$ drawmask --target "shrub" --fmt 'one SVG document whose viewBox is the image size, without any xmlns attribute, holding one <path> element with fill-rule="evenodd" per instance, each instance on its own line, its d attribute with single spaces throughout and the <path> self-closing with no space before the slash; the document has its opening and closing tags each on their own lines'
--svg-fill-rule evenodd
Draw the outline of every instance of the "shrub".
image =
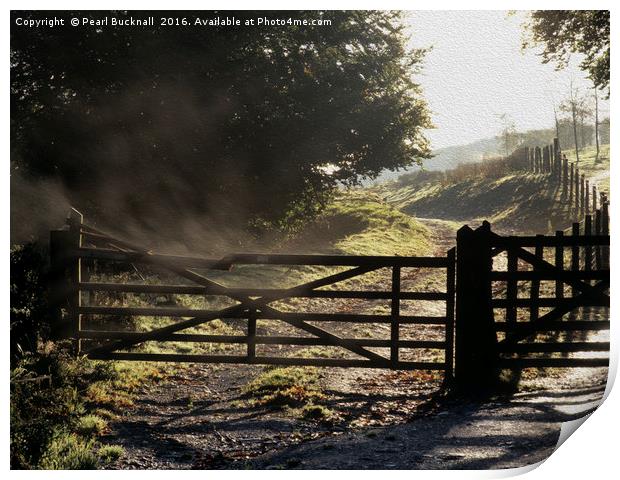
<svg viewBox="0 0 620 480">
<path fill-rule="evenodd" d="M 45 250 L 35 243 L 12 246 L 10 253 L 10 343 L 11 363 L 12 367 L 24 352 L 36 352 L 38 337 L 47 335 L 49 325 L 47 297 L 46 293 L 47 263 Z"/>
</svg>

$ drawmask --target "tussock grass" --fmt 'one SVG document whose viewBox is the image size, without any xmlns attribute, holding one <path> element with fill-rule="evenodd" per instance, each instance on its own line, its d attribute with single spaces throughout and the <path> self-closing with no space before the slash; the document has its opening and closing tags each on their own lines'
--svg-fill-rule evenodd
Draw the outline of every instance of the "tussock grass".
<svg viewBox="0 0 620 480">
<path fill-rule="evenodd" d="M 300 407 L 314 403 L 324 397 L 319 384 L 319 370 L 314 367 L 287 367 L 283 368 L 269 368 L 245 386 L 245 392 L 253 401 L 257 405 Z"/>
<path fill-rule="evenodd" d="M 80 418 L 77 425 L 76 429 L 79 434 L 88 436 L 91 435 L 100 435 L 107 431 L 108 427 L 107 421 L 100 417 L 96 415 L 87 415 Z"/>
</svg>

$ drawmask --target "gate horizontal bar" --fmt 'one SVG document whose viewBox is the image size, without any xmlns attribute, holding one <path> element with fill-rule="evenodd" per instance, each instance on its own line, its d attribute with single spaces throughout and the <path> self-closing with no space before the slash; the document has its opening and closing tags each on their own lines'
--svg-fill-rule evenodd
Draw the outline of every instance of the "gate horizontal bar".
<svg viewBox="0 0 620 480">
<path fill-rule="evenodd" d="M 589 236 L 566 236 L 562 237 L 552 236 L 510 236 L 502 237 L 500 236 L 492 237 L 490 241 L 492 247 L 508 248 L 513 247 L 530 247 L 541 246 L 545 247 L 568 246 L 606 246 L 610 245 L 610 235 L 591 235 Z"/>
<path fill-rule="evenodd" d="M 610 274 L 609 270 L 574 271 L 554 272 L 538 270 L 539 271 L 518 271 L 514 272 L 500 271 L 494 271 L 490 273 L 491 280 L 501 281 L 508 280 L 595 280 L 604 280 L 609 278 Z"/>
<path fill-rule="evenodd" d="M 395 320 L 402 324 L 446 325 L 446 317 L 420 316 L 400 316 L 396 317 L 389 315 L 341 314 L 337 313 L 332 314 L 285 312 L 277 312 L 279 313 L 258 314 L 258 318 L 278 320 L 278 319 L 289 320 L 298 320 L 324 322 L 329 321 L 357 323 L 385 323 L 390 324 Z"/>
<path fill-rule="evenodd" d="M 226 288 L 225 291 L 210 292 L 209 287 L 203 286 L 177 285 L 156 285 L 134 284 L 106 283 L 83 282 L 78 285 L 80 290 L 87 291 L 106 291 L 136 293 L 168 293 L 224 296 L 228 295 L 258 297 L 285 294 L 289 289 L 240 288 Z M 393 293 L 388 291 L 326 290 L 310 290 L 288 296 L 287 298 L 349 298 L 372 299 L 392 299 Z M 400 292 L 398 297 L 402 300 L 446 300 L 447 294 L 443 292 Z"/>
<path fill-rule="evenodd" d="M 577 304 L 574 298 L 539 298 L 535 299 L 527 298 L 505 299 L 494 299 L 490 302 L 492 307 L 497 308 L 522 307 L 553 307 L 574 306 L 574 308 L 583 307 L 592 307 L 596 306 L 601 307 L 609 307 L 609 297 L 605 295 L 601 295 L 603 298 L 598 299 L 580 298 Z"/>
<path fill-rule="evenodd" d="M 213 343 L 247 344 L 249 336 L 241 335 L 236 336 L 226 335 L 181 334 L 175 333 L 152 341 L 198 342 Z M 253 343 L 269 345 L 271 344 L 325 346 L 339 347 L 322 339 L 315 337 L 271 336 L 256 336 L 252 338 Z M 78 338 L 85 339 L 99 339 L 120 340 L 138 338 L 143 334 L 139 332 L 86 330 L 82 330 L 77 333 Z M 426 341 L 400 340 L 397 345 L 402 348 L 415 348 L 444 349 L 447 343 L 440 341 Z M 388 339 L 370 339 L 342 338 L 348 342 L 354 342 L 361 346 L 380 347 L 390 347 L 392 341 Z"/>
<path fill-rule="evenodd" d="M 502 344 L 498 346 L 501 353 L 533 353 L 556 352 L 603 351 L 604 352 L 609 351 L 610 347 L 610 342 L 543 342 L 539 343 L 535 343 Z"/>
<path fill-rule="evenodd" d="M 149 361 L 174 362 L 197 363 L 225 363 L 303 366 L 344 367 L 369 368 L 389 368 L 403 370 L 445 370 L 445 362 L 410 362 L 402 361 L 395 364 L 388 362 L 377 362 L 369 360 L 339 359 L 311 358 L 265 357 L 258 356 L 250 358 L 246 356 L 173 354 L 136 353 L 124 352 L 112 352 L 103 354 L 87 354 L 88 358 L 102 360 Z"/>
<path fill-rule="evenodd" d="M 185 317 L 201 318 L 216 315 L 219 311 L 182 308 L 126 307 L 83 306 L 76 309 L 79 314 L 92 315 L 144 316 Z M 256 318 L 277 320 L 281 319 L 292 320 L 303 320 L 324 322 L 328 321 L 358 323 L 393 323 L 394 317 L 390 315 L 377 315 L 363 314 L 315 313 L 305 312 L 301 313 L 283 312 L 274 312 L 266 313 L 258 312 Z M 445 317 L 417 316 L 399 316 L 399 322 L 403 324 L 414 324 L 445 325 L 446 321 Z M 232 316 L 223 315 L 223 318 L 245 319 L 248 315 L 244 314 Z"/>
<path fill-rule="evenodd" d="M 521 358 L 519 359 L 499 359 L 499 366 L 505 368 L 534 368 L 553 367 L 560 368 L 583 367 L 607 367 L 609 364 L 609 358 Z"/>
<path fill-rule="evenodd" d="M 497 332 L 518 332 L 521 330 L 527 331 L 532 330 L 532 335 L 538 332 L 557 331 L 573 331 L 584 330 L 586 331 L 609 330 L 610 326 L 610 321 L 569 321 L 556 321 L 537 325 L 536 322 L 519 322 L 515 323 L 499 322 L 494 325 Z"/>
<path fill-rule="evenodd" d="M 275 254 L 237 254 L 218 259 L 136 252 L 121 252 L 116 250 L 99 248 L 82 247 L 69 251 L 70 256 L 123 262 L 152 263 L 161 264 L 163 260 L 178 266 L 211 269 L 228 269 L 234 265 L 307 265 L 340 266 L 383 267 L 399 266 L 413 268 L 446 268 L 448 264 L 447 257 L 367 256 L 345 255 L 297 255 Z"/>
</svg>

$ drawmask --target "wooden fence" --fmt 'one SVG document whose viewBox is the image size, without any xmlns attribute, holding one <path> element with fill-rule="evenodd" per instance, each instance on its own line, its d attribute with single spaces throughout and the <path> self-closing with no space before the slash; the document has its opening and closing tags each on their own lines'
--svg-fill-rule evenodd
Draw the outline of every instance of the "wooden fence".
<svg viewBox="0 0 620 480">
<path fill-rule="evenodd" d="M 56 312 L 58 336 L 75 338 L 78 353 L 95 359 L 302 365 L 374 368 L 445 370 L 446 378 L 452 378 L 455 271 L 455 248 L 451 249 L 444 257 L 240 254 L 214 259 L 155 254 L 138 246 L 115 238 L 85 224 L 80 213 L 73 210 L 66 229 L 51 232 L 51 245 L 53 272 L 52 293 Z M 289 288 L 234 288 L 226 287 L 198 273 L 196 269 L 229 269 L 234 265 L 267 265 L 353 267 Z M 217 310 L 203 310 L 191 308 L 108 306 L 94 304 L 90 292 L 177 294 L 226 297 L 235 301 L 235 305 Z M 127 264 L 146 264 L 160 267 L 192 283 L 187 285 L 176 285 L 90 282 L 88 264 L 94 260 Z M 373 314 L 283 311 L 273 306 L 274 302 L 292 298 L 310 298 L 384 300 L 390 303 L 390 314 Z M 134 347 L 150 342 L 173 342 L 203 342 L 232 345 L 245 345 L 245 355 L 207 355 L 135 351 Z M 112 315 L 125 317 L 146 316 L 177 318 L 171 324 L 145 332 L 86 328 L 84 320 L 94 316 L 98 318 Z M 287 356 L 260 355 L 256 350 L 259 345 L 302 345 L 338 347 L 356 358 L 302 358 Z M 445 277 L 445 291 L 404 292 L 401 286 L 401 271 L 405 268 L 441 269 Z M 353 338 L 337 335 L 315 324 L 390 324 L 390 337 L 382 339 Z M 390 269 L 391 287 L 390 291 L 323 289 L 380 269 Z M 216 319 L 242 319 L 245 323 L 245 335 L 213 335 L 180 332 Z M 402 315 L 401 302 L 406 300 L 435 301 L 445 304 L 443 316 Z M 432 325 L 444 328 L 443 340 L 402 339 L 400 333 L 403 325 Z M 261 335 L 256 332 L 258 319 L 276 320 L 293 327 L 306 336 Z M 444 353 L 440 361 L 404 361 L 399 354 L 404 349 L 433 349 Z"/>
<path fill-rule="evenodd" d="M 561 152 L 557 137 L 552 144 L 541 147 L 523 149 L 526 169 L 538 174 L 546 174 L 552 177 L 561 187 L 561 201 L 567 204 L 574 213 L 574 219 L 579 220 L 586 219 L 588 215 L 598 216 L 602 219 L 608 217 L 609 199 L 607 193 L 602 191 L 597 191 L 597 185 L 590 181 L 583 172 L 580 172 L 578 163 L 569 161 L 565 154 Z"/>
<path fill-rule="evenodd" d="M 572 235 L 565 235 L 563 231 L 557 231 L 555 236 L 515 236 L 503 237 L 492 232 L 489 223 L 485 223 L 475 231 L 465 225 L 459 230 L 457 238 L 457 277 L 455 371 L 456 377 L 464 384 L 475 385 L 494 381 L 500 368 L 551 367 L 595 367 L 608 365 L 608 356 L 566 356 L 570 352 L 609 352 L 609 341 L 587 341 L 589 332 L 609 329 L 609 241 L 608 231 L 601 234 L 579 232 L 579 223 L 574 223 Z"/>
</svg>

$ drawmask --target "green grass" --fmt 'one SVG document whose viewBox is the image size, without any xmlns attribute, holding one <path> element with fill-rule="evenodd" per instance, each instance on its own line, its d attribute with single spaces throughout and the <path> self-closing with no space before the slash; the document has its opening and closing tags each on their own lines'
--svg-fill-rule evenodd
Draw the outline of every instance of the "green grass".
<svg viewBox="0 0 620 480">
<path fill-rule="evenodd" d="M 282 407 L 286 406 L 293 407 L 303 407 L 320 401 L 324 397 L 319 384 L 319 370 L 314 367 L 285 367 L 283 368 L 269 368 L 245 386 L 245 394 L 257 405 L 265 405 Z"/>
<path fill-rule="evenodd" d="M 87 436 L 94 436 L 103 434 L 107 430 L 108 426 L 107 421 L 99 416 L 90 414 L 84 416 L 79 419 L 76 429 L 77 433 Z"/>
<path fill-rule="evenodd" d="M 377 195 L 364 191 L 353 191 L 336 198 L 324 213 L 318 224 L 326 231 L 342 232 L 333 244 L 333 248 L 337 253 L 359 255 L 385 255 L 416 256 L 428 254 L 432 249 L 429 239 L 430 233 L 428 229 L 420 223 L 387 203 Z"/>
<path fill-rule="evenodd" d="M 124 448 L 118 445 L 103 445 L 98 449 L 97 454 L 101 463 L 105 466 L 113 463 L 119 459 L 124 453 Z"/>
</svg>

